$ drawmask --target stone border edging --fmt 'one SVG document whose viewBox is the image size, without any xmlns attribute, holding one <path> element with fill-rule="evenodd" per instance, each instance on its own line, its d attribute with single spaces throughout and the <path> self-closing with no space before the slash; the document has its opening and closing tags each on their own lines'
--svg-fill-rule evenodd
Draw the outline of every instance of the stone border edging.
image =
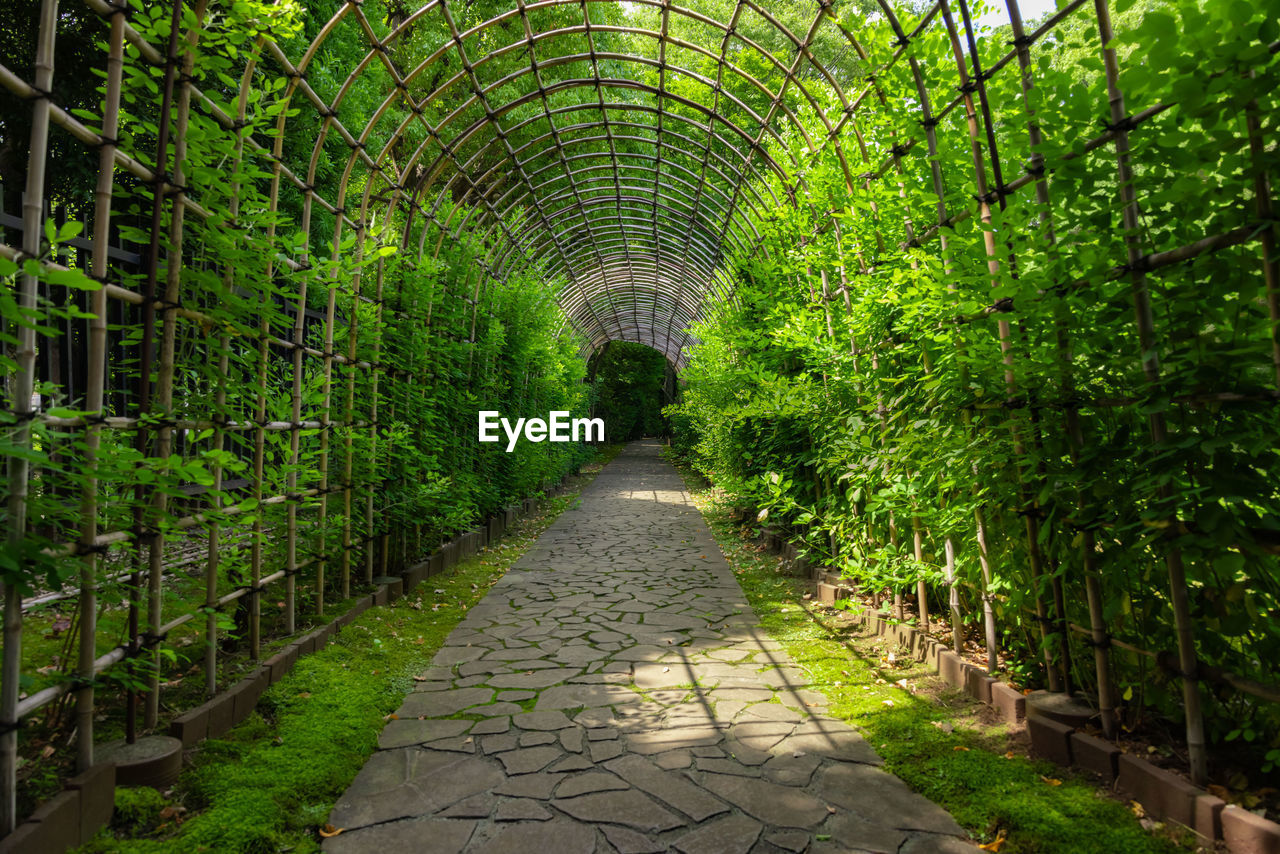
<svg viewBox="0 0 1280 854">
<path fill-rule="evenodd" d="M 0 854 L 58 854 L 87 843 L 109 822 L 114 812 L 115 765 L 99 764 L 69 780 L 61 792 L 42 804 L 22 823 L 0 841 Z"/>
<path fill-rule="evenodd" d="M 905 624 L 893 623 L 892 615 L 867 609 L 857 616 L 863 626 L 906 647 L 918 661 L 928 664 L 944 681 L 997 711 L 1004 722 L 1026 724 L 1033 753 L 1061 765 L 1090 771 L 1137 801 L 1152 818 L 1178 823 L 1209 841 L 1225 841 L 1231 854 L 1280 854 L 1280 824 L 1226 802 L 1136 755 L 1123 753 L 1113 744 L 1042 716 L 1027 717 L 1026 698 L 1015 688 L 989 675 L 985 670 L 964 660 L 942 643 Z M 776 529 L 765 529 L 760 538 L 769 553 L 793 560 L 801 570 L 807 570 L 818 586 L 818 600 L 830 604 L 854 592 L 836 578 L 797 556 L 795 546 Z"/>
<path fill-rule="evenodd" d="M 539 506 L 540 500 L 532 497 L 502 509 L 472 529 L 455 535 L 423 561 L 404 570 L 400 576 L 377 579 L 378 590 L 357 600 L 345 613 L 293 641 L 264 661 L 247 676 L 195 709 L 189 710 L 171 721 L 168 733 L 181 741 L 185 750 L 210 737 L 219 737 L 247 718 L 266 689 L 289 673 L 300 657 L 323 647 L 327 639 L 371 607 L 386 605 L 412 592 L 423 581 L 456 565 L 501 538 L 516 521 L 529 515 Z M 67 781 L 62 791 L 41 805 L 11 833 L 0 840 L 0 854 L 60 854 L 89 842 L 114 815 L 115 766 L 104 762 Z M 568 491 L 568 473 L 544 493 L 546 499 L 560 497 Z"/>
</svg>

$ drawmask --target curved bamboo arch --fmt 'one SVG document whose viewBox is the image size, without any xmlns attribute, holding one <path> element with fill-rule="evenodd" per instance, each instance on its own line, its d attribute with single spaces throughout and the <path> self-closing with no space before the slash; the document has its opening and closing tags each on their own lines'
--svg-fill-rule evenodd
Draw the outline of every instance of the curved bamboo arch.
<svg viewBox="0 0 1280 854">
<path fill-rule="evenodd" d="M 648 249 L 660 255 L 675 254 L 686 294 L 676 304 L 700 305 L 725 277 L 714 268 L 759 240 L 755 224 L 776 194 L 768 172 L 793 200 L 801 167 L 773 123 L 780 121 L 796 133 L 811 157 L 833 145 L 843 166 L 842 133 L 853 127 L 860 159 L 868 157 L 845 92 L 809 48 L 815 32 L 829 16 L 826 4 L 818 4 L 804 38 L 795 35 L 756 3 L 741 0 L 729 22 L 656 0 L 639 3 L 662 11 L 662 30 L 592 23 L 588 3 L 570 0 L 525 4 L 460 31 L 446 0 L 433 0 L 414 11 L 381 40 L 358 4 L 345 3 L 323 27 L 291 71 L 290 95 L 299 90 L 323 116 L 304 181 L 311 186 L 332 128 L 351 148 L 343 178 L 344 187 L 382 120 L 399 111 L 402 116 L 381 144 L 377 165 L 415 131 L 424 138 L 398 166 L 390 206 L 399 201 L 412 173 L 419 174 L 407 193 L 411 206 L 433 220 L 455 196 L 472 203 L 457 225 L 482 229 L 491 247 L 490 271 L 501 276 L 514 262 L 542 264 L 548 275 L 563 277 L 581 298 L 563 300 L 567 321 L 591 340 L 601 339 L 602 314 L 619 311 L 610 295 L 651 286 L 634 278 L 629 257 L 620 269 L 596 248 L 600 228 L 620 229 L 626 254 L 629 230 L 641 225 L 630 218 L 599 219 L 593 212 L 612 198 L 619 207 L 651 194 Z M 353 17 L 371 46 L 327 103 L 305 82 L 306 69 L 343 22 Z M 373 67 L 389 74 L 394 87 L 357 135 L 335 121 L 345 99 Z M 449 35 L 407 73 L 399 74 L 388 55 L 393 47 L 434 11 L 446 22 Z M 747 9 L 772 25 L 796 53 L 790 66 L 735 29 Z M 650 318 L 652 343 L 678 365 L 683 354 L 673 341 L 698 315 L 697 311 Z M 728 56 L 735 39 L 786 77 L 776 93 Z M 719 53 L 667 33 L 672 13 L 709 26 L 721 36 Z M 658 45 L 657 58 L 595 49 L 596 34 L 623 34 L 647 39 Z M 472 60 L 464 45 L 477 35 L 495 31 L 519 19 L 524 35 Z M 535 32 L 530 23 L 531 11 L 577 6 L 583 10 L 583 23 Z M 493 61 L 518 51 L 528 52 L 529 64 L 489 81 L 482 74 Z M 792 87 L 826 133 L 816 142 L 785 98 Z M 668 46 L 715 64 L 715 79 L 667 60 Z M 714 94 L 711 107 L 671 90 L 665 82 L 675 75 Z M 428 91 L 409 95 L 414 84 L 453 58 L 462 66 Z M 544 71 L 588 63 L 593 76 L 544 82 Z M 537 49 L 566 38 L 591 49 L 539 59 Z M 628 162 L 646 155 L 618 150 L 618 143 L 656 145 L 651 169 Z M 423 118 L 423 105 L 452 97 L 453 109 L 433 125 Z M 556 95 L 595 90 L 597 102 L 552 107 Z M 734 80 L 769 104 L 762 115 L 733 93 Z M 493 94 L 531 79 L 537 88 L 495 104 Z M 590 251 L 567 252 L 563 235 L 585 230 Z M 601 62 L 635 69 L 633 78 L 601 75 Z M 514 232 L 504 224 L 517 209 L 525 214 L 524 226 Z M 838 109 L 834 122 L 821 107 L 818 87 Z M 541 110 L 503 127 L 503 118 L 540 105 Z M 769 152 L 770 145 L 792 157 L 785 166 Z M 539 134 L 514 146 L 510 138 L 532 130 Z M 656 86 L 639 79 L 647 70 L 660 78 Z M 629 90 L 655 103 L 619 98 Z M 575 115 L 572 125 L 557 127 L 559 117 Z M 583 290 L 587 275 L 596 283 L 590 292 Z M 682 123 L 691 129 L 683 135 L 671 127 Z M 708 244 L 731 250 L 707 252 Z M 609 151 L 590 150 L 603 142 Z"/>
<path fill-rule="evenodd" d="M 381 257 L 341 275 L 324 266 L 347 253 L 360 262 L 375 244 L 401 249 L 405 266 L 427 265 L 455 241 L 476 257 L 458 293 L 445 294 L 470 313 L 470 329 L 448 330 L 476 350 L 477 315 L 492 284 L 530 271 L 555 282 L 562 318 L 589 351 L 619 338 L 650 345 L 680 368 L 709 302 L 733 301 L 736 270 L 764 251 L 772 212 L 793 205 L 841 238 L 839 220 L 807 207 L 808 169 L 822 158 L 835 162 L 826 178 L 857 188 L 915 179 L 929 193 L 934 216 L 916 224 L 920 209 L 904 202 L 905 236 L 899 248 L 935 246 L 949 272 L 952 228 L 967 217 L 982 220 L 989 276 L 1017 263 L 996 248 L 990 226 L 1007 196 L 1029 186 L 1046 210 L 1049 190 L 1035 117 L 1025 116 L 1029 158 L 1015 178 L 1009 151 L 999 152 L 988 108 L 990 80 L 1004 68 L 1016 73 L 1024 96 L 1035 85 L 1031 52 L 1068 15 L 1092 13 L 1104 45 L 1113 34 L 1106 0 L 1070 0 L 1028 32 L 1015 0 L 1004 0 L 1015 41 L 982 58 L 967 0 L 935 0 L 908 28 L 887 0 L 867 30 L 841 22 L 837 0 L 808 0 L 800 27 L 790 27 L 757 0 L 722 0 L 723 18 L 668 0 L 629 0 L 658 24 L 601 23 L 592 13 L 618 0 L 517 0 L 495 17 L 458 27 L 450 0 L 426 0 L 395 22 L 374 21 L 359 0 L 346 0 L 304 45 L 264 30 L 242 52 L 244 69 L 211 84 L 193 78 L 191 65 L 205 35 L 208 0 L 166 0 L 172 28 L 151 41 L 136 28 L 125 0 L 81 0 L 108 28 L 102 122 L 98 130 L 51 99 L 59 3 L 44 0 L 32 80 L 0 64 L 0 85 L 33 105 L 31 168 L 19 246 L 0 245 L 5 260 L 41 258 L 42 176 L 51 126 L 97 154 L 98 182 L 92 206 L 91 273 L 104 287 L 94 294 L 90 360 L 102 365 L 108 303 L 137 312 L 146 337 L 141 353 L 157 362 L 156 401 L 141 381 L 135 417 L 105 418 L 102 372 L 88 384 L 86 419 L 45 419 L 83 432 L 90 460 L 102 429 L 133 429 L 168 450 L 178 429 L 243 430 L 254 438 L 254 500 L 288 507 L 286 568 L 264 575 L 260 544 L 252 557 L 251 590 L 281 582 L 292 632 L 295 576 L 313 568 L 322 593 L 326 570 L 337 566 L 344 592 L 355 561 L 373 578 L 373 542 L 377 478 L 353 478 L 353 431 L 361 431 L 376 458 L 381 383 L 425 381 L 398 368 L 378 337 L 369 349 L 359 346 L 362 324 L 422 323 L 387 291 Z M 266 171 L 266 281 L 288 280 L 290 289 L 262 297 L 262 315 L 219 334 L 256 350 L 261 392 L 239 421 L 166 418 L 149 427 L 144 418 L 172 404 L 176 326 L 224 329 L 210 312 L 180 300 L 185 218 L 237 227 L 244 180 L 237 173 L 226 210 L 213 210 L 184 185 L 185 131 L 198 118 L 225 134 L 233 168 L 251 160 Z M 92 759 L 92 676 L 127 656 L 121 649 L 98 657 L 91 636 L 78 661 L 78 683 L 50 687 L 18 702 L 13 645 L 5 648 L 0 730 L 0 831 L 12 825 L 13 727 L 28 713 L 75 690 L 85 763 Z M 65 553 L 85 559 L 82 611 L 92 627 L 96 554 L 132 542 L 151 565 L 149 640 L 135 634 L 132 655 L 155 652 L 165 633 L 195 615 L 161 621 L 159 562 L 164 540 L 140 520 L 132 529 L 101 532 L 89 521 Z M 150 191 L 152 220 L 142 285 L 115 272 L 106 247 L 121 176 Z M 1101 45 L 1109 110 L 1104 133 L 1078 141 L 1088 153 L 1114 142 L 1118 174 L 1131 177 L 1129 133 L 1170 107 L 1159 103 L 1127 116 L 1116 53 Z M 1146 271 L 1256 239 L 1273 256 L 1273 232 L 1251 226 L 1143 256 L 1135 228 L 1127 228 L 1125 274 L 1144 295 Z M 120 140 L 122 73 L 132 63 L 163 81 L 152 153 Z M 32 445 L 35 332 L 23 329 L 13 394 L 17 445 Z M 844 299 L 874 264 L 857 253 L 824 269 L 805 269 L 815 304 Z M 342 552 L 307 554 L 297 520 L 314 499 L 319 529 L 342 517 Z M 1199 753 L 1192 640 L 1183 603 L 1177 617 L 1190 742 Z M 263 437 L 287 431 L 288 488 L 276 496 L 264 493 Z M 245 128 L 259 82 L 284 77 L 284 85 L 259 137 Z M 1114 697 L 1106 696 L 1107 629 L 1091 625 L 1104 726 L 1113 725 Z M 289 420 L 268 420 L 267 366 L 289 376 Z M 320 431 L 314 485 L 298 482 L 304 431 Z M 200 513 L 177 517 L 153 488 L 148 510 L 183 531 L 204 523 Z M 352 413 L 358 373 L 372 394 L 366 420 L 334 421 L 334 410 Z M 344 37 L 351 62 L 323 81 L 317 67 Z M 971 175 L 941 169 L 946 144 L 972 154 Z M 1267 261 L 1268 311 L 1280 329 L 1280 299 L 1274 262 Z M 931 37 L 950 54 L 925 68 L 912 47 Z M 887 212 L 870 207 L 872 251 L 885 249 Z M 22 460 L 9 464 L 11 494 L 22 495 L 30 473 Z M 701 43 L 673 34 L 672 22 L 697 24 L 711 34 Z M 20 629 L 21 598 L 7 590 L 5 626 Z M 10 516 L 9 537 L 20 542 L 27 520 L 20 498 Z M 1036 519 L 1027 517 L 1030 574 L 1038 580 Z M 35 305 L 36 276 L 18 276 L 19 304 Z M 998 339 L 1009 359 L 1018 345 L 1005 319 L 997 318 Z M 1186 597 L 1176 550 L 1169 550 L 1170 588 Z M 1120 198 L 1126 224 L 1137 222 L 1138 199 L 1128 187 Z M 324 380 L 316 402 L 303 404 L 307 370 Z M 1274 221 L 1265 188 L 1257 193 L 1258 221 Z M 1248 158 L 1265 149 L 1260 128 L 1251 127 Z M 98 500 L 91 479 L 83 491 L 90 518 Z M 1139 305 L 1139 336 L 1151 338 L 1151 320 Z M 430 25 L 436 41 L 419 48 L 413 38 Z M 566 13 L 542 30 L 534 22 L 544 12 Z M 1280 382 L 1280 333 L 1271 332 L 1275 367 Z M 153 724 L 160 688 L 153 686 L 146 713 Z M 1143 356 L 1144 373 L 1159 378 L 1159 361 Z M 330 444 L 334 425 L 345 428 L 342 450 Z M 891 98 L 887 76 L 913 95 Z M 289 325 L 267 317 L 277 299 Z M 303 239 L 280 238 L 287 221 Z M 976 518 L 978 548 L 985 550 L 982 518 Z M 1087 539 L 1080 559 L 1087 572 L 1092 548 Z M 834 31 L 839 51 L 818 39 Z M 352 527 L 362 510 L 367 537 Z M 1052 621 L 1037 604 L 1040 631 Z M 637 46 L 614 50 L 618 36 Z"/>
</svg>

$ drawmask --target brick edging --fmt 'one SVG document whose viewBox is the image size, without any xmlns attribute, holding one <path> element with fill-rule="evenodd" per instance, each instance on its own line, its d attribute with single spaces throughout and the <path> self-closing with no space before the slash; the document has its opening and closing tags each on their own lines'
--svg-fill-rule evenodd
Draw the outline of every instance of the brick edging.
<svg viewBox="0 0 1280 854">
<path fill-rule="evenodd" d="M 940 642 L 907 625 L 893 623 L 889 614 L 867 610 L 857 617 L 866 628 L 907 648 L 916 659 L 929 665 L 949 684 L 994 709 L 1006 723 L 1026 723 L 1034 754 L 1064 766 L 1090 771 L 1140 803 L 1151 818 L 1183 825 L 1209 841 L 1225 841 L 1232 854 L 1280 854 L 1280 824 L 1229 804 L 1169 771 L 1161 769 L 1141 757 L 1122 753 L 1114 744 L 1052 720 L 1039 716 L 1027 718 L 1025 698 L 1017 689 L 988 675 L 985 670 L 964 660 Z"/>
<path fill-rule="evenodd" d="M 879 635 L 889 637 L 910 650 L 914 658 L 931 666 L 948 684 L 995 709 L 1003 721 L 1027 724 L 1033 753 L 1062 765 L 1091 771 L 1137 801 L 1152 818 L 1181 824 L 1209 841 L 1225 841 L 1231 854 L 1280 854 L 1280 824 L 1227 803 L 1177 775 L 1157 767 L 1141 757 L 1123 753 L 1111 743 L 1043 717 L 1026 718 L 1026 699 L 1017 689 L 990 676 L 985 670 L 962 659 L 944 644 L 907 625 L 893 623 L 891 615 L 868 609 L 858 616 L 862 624 Z M 855 593 L 837 576 L 799 557 L 795 546 L 780 528 L 769 526 L 760 533 L 759 540 L 769 553 L 791 560 L 817 583 L 817 600 L 830 604 Z"/>
</svg>

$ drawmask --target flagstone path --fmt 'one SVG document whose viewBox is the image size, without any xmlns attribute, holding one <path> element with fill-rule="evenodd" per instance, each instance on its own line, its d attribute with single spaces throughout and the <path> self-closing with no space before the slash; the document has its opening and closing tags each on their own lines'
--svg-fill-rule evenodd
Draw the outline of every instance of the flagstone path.
<svg viewBox="0 0 1280 854">
<path fill-rule="evenodd" d="M 872 852 L 926 854 L 974 851 L 951 816 L 878 767 L 882 761 L 854 728 L 824 715 L 826 702 L 776 642 L 764 633 L 676 471 L 659 457 L 657 442 L 631 443 L 582 493 L 580 506 L 565 512 L 454 630 L 380 736 L 380 746 L 331 812 L 330 822 L 344 832 L 323 842 L 327 854 L 447 852 L 562 854 L 677 852 Z"/>
</svg>

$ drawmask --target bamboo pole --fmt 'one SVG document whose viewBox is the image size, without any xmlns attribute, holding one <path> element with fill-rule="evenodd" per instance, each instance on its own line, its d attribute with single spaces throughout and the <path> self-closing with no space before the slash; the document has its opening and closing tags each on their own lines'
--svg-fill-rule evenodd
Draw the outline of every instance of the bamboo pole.
<svg viewBox="0 0 1280 854">
<path fill-rule="evenodd" d="M 376 535 L 375 516 L 375 490 L 376 477 L 371 477 L 365 501 L 366 543 L 364 563 L 364 582 L 371 585 L 374 577 L 375 547 L 379 541 Z M 377 429 L 382 391 L 380 387 L 382 372 L 377 370 L 372 373 L 369 403 L 369 455 L 374 472 L 378 466 L 378 433 Z M 373 350 L 372 360 L 375 364 L 381 362 L 385 330 L 383 324 L 385 260 L 380 258 L 377 263 L 375 286 L 375 322 L 379 331 Z"/>
<path fill-rule="evenodd" d="M 171 217 L 166 262 L 166 278 L 160 354 L 156 382 L 156 409 L 162 420 L 156 430 L 155 456 L 163 460 L 171 454 L 173 428 L 165 421 L 173 415 L 173 401 L 176 339 L 178 320 L 174 312 L 180 300 L 183 263 L 183 237 L 186 206 L 175 202 Z M 162 529 L 156 526 L 151 539 L 149 553 L 147 617 L 149 640 L 152 644 L 152 667 L 144 721 L 148 729 L 158 724 L 162 658 L 160 646 L 163 640 L 163 567 L 165 538 Z M 187 150 L 186 136 L 192 91 L 184 81 L 179 92 L 174 132 L 174 160 L 173 179 L 176 188 L 175 200 L 185 197 L 185 163 Z M 197 0 L 194 8 L 195 24 L 188 33 L 182 63 L 182 80 L 190 80 L 207 0 Z M 155 520 L 163 519 L 167 509 L 167 496 L 162 489 L 152 489 L 151 511 Z M 183 0 L 174 0 L 180 6 Z"/>
<path fill-rule="evenodd" d="M 205 580 L 206 591 L 205 658 L 205 694 L 211 697 L 217 693 L 217 630 L 219 601 L 218 592 L 218 573 L 220 550 L 220 524 L 218 518 L 222 503 L 223 467 L 219 464 L 214 464 L 212 472 L 214 480 L 211 491 L 211 521 L 207 536 Z M 219 336 L 218 343 L 219 354 L 214 409 L 216 418 L 225 416 L 227 397 L 226 382 L 229 365 L 230 342 L 226 336 Z M 226 430 L 214 427 L 213 451 L 220 454 L 225 448 Z M 232 205 L 232 221 L 236 220 L 234 199 Z"/>
<path fill-rule="evenodd" d="M 949 31 L 951 44 L 961 82 L 965 118 L 969 134 L 980 220 L 983 226 L 983 240 L 992 288 L 999 287 L 1001 270 L 995 241 L 994 221 L 990 201 L 991 195 L 985 163 L 990 161 L 997 189 L 1003 186 L 994 127 L 990 113 L 985 84 L 966 0 L 958 0 L 973 69 L 971 76 L 958 33 L 947 0 L 942 0 L 941 13 Z M 1063 691 L 1066 683 L 1054 666 L 1048 642 L 1049 635 L 1048 620 L 1040 589 L 1043 564 L 1039 543 L 1039 523 L 1032 512 L 1024 512 L 1029 567 L 1035 605 L 1040 624 L 1042 647 L 1050 691 Z M 986 629 L 989 674 L 995 672 L 998 651 L 990 589 L 992 576 L 985 524 L 979 523 L 980 561 L 982 565 L 984 622 Z M 1000 315 L 997 325 L 1007 395 L 1011 397 L 1016 394 L 1011 328 L 1009 321 Z M 1030 504 L 1031 498 L 1021 466 L 1027 452 L 1016 420 L 1011 414 L 1009 424 L 1017 464 L 1016 471 L 1019 490 L 1025 504 Z M 984 120 L 988 150 L 984 160 L 980 129 L 971 90 L 977 92 Z M 997 191 L 1000 207 L 1004 208 L 1004 197 Z M 1067 663 L 1064 659 L 1062 674 L 1065 676 Z M 968 421 L 972 416 L 966 409 L 965 417 Z M 1010 252 L 1010 265 L 1016 260 Z"/>
<path fill-rule="evenodd" d="M 324 355 L 322 363 L 322 379 L 323 391 L 320 415 L 321 423 L 318 475 L 320 494 L 316 528 L 317 556 L 315 586 L 315 614 L 324 615 L 325 583 L 328 560 L 328 539 L 327 535 L 330 443 L 333 428 L 332 413 L 333 357 L 337 286 L 335 282 L 327 288 L 327 299 L 324 324 Z M 337 267 L 341 228 L 340 218 L 335 226 L 334 256 L 330 263 Z"/>
<path fill-rule="evenodd" d="M 182 6 L 181 0 L 173 0 L 167 48 L 163 59 L 164 81 L 158 128 L 154 176 L 151 183 L 152 205 L 142 311 L 142 336 L 136 381 L 136 405 L 141 427 L 144 419 L 150 415 L 152 392 L 152 362 L 154 358 L 155 312 L 160 305 L 155 297 L 158 280 L 160 245 L 163 223 L 165 190 L 169 185 L 167 170 L 179 28 Z M 136 480 L 134 490 L 134 529 L 139 548 L 134 560 L 134 571 L 128 583 L 129 597 L 128 627 L 129 643 L 128 667 L 132 676 L 135 669 L 135 661 L 145 647 L 140 632 L 140 617 L 142 574 L 142 548 L 150 539 L 158 523 L 152 516 L 145 485 Z M 138 692 L 130 689 L 127 696 L 126 719 L 126 741 L 131 744 L 136 741 Z M 143 458 L 149 455 L 152 434 L 148 429 L 138 429 L 134 447 Z"/>
<path fill-rule="evenodd" d="M 1246 106 L 1245 115 L 1251 165 L 1254 171 L 1254 188 L 1256 217 L 1258 222 L 1265 225 L 1259 236 L 1261 247 L 1266 300 L 1270 325 L 1271 350 L 1275 385 L 1280 389 L 1280 258 L 1277 254 L 1277 236 L 1280 230 L 1277 226 L 1273 211 L 1271 179 L 1265 165 L 1266 147 L 1263 138 L 1262 125 L 1257 102 L 1254 98 Z M 1255 77 L 1257 73 L 1251 71 L 1250 78 Z"/>
<path fill-rule="evenodd" d="M 8 583 L 4 587 L 4 646 L 0 677 L 0 781 L 3 785 L 3 797 L 0 803 L 0 834 L 9 834 L 17 824 L 16 793 L 18 706 L 21 659 L 22 620 L 22 593 L 16 586 Z M 34 101 L 26 189 L 23 201 L 23 252 L 36 259 L 42 255 L 44 187 L 50 117 L 50 96 L 46 93 Z M 16 369 L 12 376 L 10 406 L 16 417 L 11 440 L 14 446 L 29 452 L 32 448 L 31 418 L 36 374 L 37 331 L 30 323 L 17 326 Z M 14 554 L 19 554 L 28 529 L 30 462 L 26 454 L 11 454 L 7 460 L 8 497 L 7 544 Z M 43 0 L 36 48 L 35 83 L 40 92 L 51 93 L 54 71 L 54 50 L 58 12 L 56 0 Z M 35 314 L 37 304 L 38 278 L 24 270 L 18 275 L 16 302 L 23 311 Z"/>
<path fill-rule="evenodd" d="M 211 493 L 211 520 L 207 536 L 205 582 L 206 589 L 205 664 L 206 696 L 217 694 L 218 609 L 221 605 L 218 592 L 218 571 L 220 560 L 220 521 L 222 506 L 223 466 L 216 462 L 212 469 L 214 481 Z M 227 385 L 231 341 L 224 335 L 218 338 L 218 366 L 215 377 L 215 386 L 213 451 L 219 455 L 225 450 L 227 413 Z M 246 64 L 237 100 L 237 127 L 244 127 L 249 87 L 254 62 L 251 57 Z M 239 228 L 240 194 L 240 180 L 232 179 L 228 202 L 231 229 Z M 243 159 L 245 135 L 237 130 L 231 169 L 232 176 L 238 175 Z M 224 267 L 223 282 L 229 292 L 233 288 L 235 279 L 233 265 Z"/>
<path fill-rule="evenodd" d="M 956 572 L 956 550 L 953 537 L 948 534 L 944 540 L 944 554 L 945 558 L 944 571 L 949 590 L 949 616 L 951 624 L 953 649 L 958 655 L 963 654 L 964 646 L 963 626 Z"/>
<path fill-rule="evenodd" d="M 935 216 L 939 224 L 945 222 L 948 217 L 945 193 L 945 185 L 938 148 L 936 128 L 938 118 L 933 114 L 930 98 L 917 57 L 911 56 L 908 61 L 920 106 L 930 167 L 930 183 L 935 199 Z M 955 543 L 951 534 L 947 533 L 944 538 L 944 577 L 948 587 L 948 602 L 949 618 L 952 629 L 952 641 L 955 652 L 960 655 L 963 650 L 963 627 L 955 567 Z M 943 259 L 945 273 L 950 277 L 952 270 L 952 259 L 947 235 L 939 228 L 938 232 L 939 252 Z M 889 17 L 899 38 L 906 38 L 895 18 Z M 925 363 L 926 372 L 930 370 L 927 349 L 921 353 Z"/>
<path fill-rule="evenodd" d="M 260 427 L 255 431 L 253 473 L 253 495 L 258 507 L 254 522 L 250 561 L 250 655 L 255 661 L 261 657 L 261 607 L 264 586 L 263 569 L 265 534 L 263 512 L 265 465 L 265 429 L 263 425 L 266 418 L 270 352 L 268 342 L 270 331 L 269 311 L 273 305 L 270 286 L 265 283 L 262 287 L 258 368 L 256 383 L 257 398 L 255 414 Z M 274 250 L 277 244 L 277 213 L 279 209 L 281 181 L 284 174 L 283 155 L 287 110 L 282 108 L 276 120 L 271 151 L 272 171 L 268 193 L 268 211 L 273 215 L 267 220 L 266 243 Z M 293 631 L 294 580 L 297 568 L 294 540 L 286 534 L 286 566 L 284 573 L 289 634 Z M 276 251 L 266 254 L 264 278 L 266 283 L 274 281 Z M 291 485 L 286 474 L 286 489 L 290 496 L 287 514 L 292 517 L 296 500 L 296 477 Z M 287 107 L 301 79 L 300 75 L 291 79 L 282 100 L 282 106 Z M 298 418 L 293 418 L 289 423 L 291 463 L 297 432 L 301 427 Z M 296 373 L 299 355 L 295 334 L 289 343 Z"/>
<path fill-rule="evenodd" d="M 920 631 L 927 634 L 929 629 L 928 585 L 921 575 L 917 580 L 917 607 Z M 923 538 L 923 532 L 920 517 L 913 515 L 912 520 L 913 542 L 913 556 L 918 565 L 923 565 L 924 561 Z"/>
<path fill-rule="evenodd" d="M 298 279 L 298 295 L 295 303 L 292 336 L 293 348 L 291 390 L 291 419 L 296 423 L 301 421 L 304 353 L 301 348 L 305 340 L 305 325 L 309 279 L 311 278 L 309 236 L 313 194 L 309 191 L 304 194 L 301 230 L 304 240 L 299 252 L 299 261 L 302 271 Z M 300 429 L 290 430 L 289 467 L 286 478 L 287 492 L 296 497 L 288 503 L 286 525 L 285 628 L 285 634 L 292 635 L 296 630 L 296 593 L 297 575 L 300 569 L 298 558 L 299 529 L 298 524 L 299 500 L 296 496 L 301 455 L 301 440 Z"/>
<path fill-rule="evenodd" d="M 353 492 L 354 458 L 353 440 L 355 429 L 355 398 L 356 372 L 349 369 L 346 376 L 344 415 L 347 424 L 343 432 L 343 504 L 342 553 L 340 569 L 340 593 L 343 600 L 350 598 L 350 582 L 353 542 Z M 358 316 L 361 272 L 357 267 L 352 284 L 353 291 L 349 319 L 347 343 L 347 353 L 349 361 L 354 361 L 357 350 Z M 362 252 L 365 207 L 368 203 L 366 194 L 366 203 L 362 207 L 360 225 L 361 237 L 357 240 L 358 252 Z"/>
<path fill-rule="evenodd" d="M 86 771 L 94 763 L 95 701 L 95 672 L 97 629 L 97 575 L 100 558 L 94 543 L 97 537 L 99 508 L 97 458 L 101 440 L 101 421 L 89 421 L 85 429 L 85 477 L 82 489 L 80 543 L 85 552 L 80 571 L 79 613 L 80 633 L 76 674 L 78 686 L 76 691 L 77 771 Z M 90 312 L 94 317 L 89 321 L 85 410 L 101 418 L 105 413 L 104 405 L 107 364 L 107 298 L 104 288 L 91 293 Z M 109 267 L 109 246 L 115 162 L 115 143 L 105 143 L 99 151 L 99 169 L 95 192 L 93 274 L 98 281 L 105 280 Z M 108 42 L 107 73 L 102 129 L 105 139 L 116 139 L 118 131 L 123 63 L 124 21 L 123 13 L 111 17 L 111 31 Z"/>
<path fill-rule="evenodd" d="M 1096 544 L 1092 530 L 1082 532 L 1080 558 L 1092 631 L 1091 644 L 1093 648 L 1101 724 L 1106 738 L 1114 738 L 1116 734 L 1115 699 L 1110 673 L 1109 637 L 1106 629 L 1095 552 Z M 1043 156 L 1038 149 L 1044 139 L 1031 102 L 1034 83 L 1030 53 L 1017 0 L 1006 0 L 1020 71 L 1020 82 L 1027 114 L 1027 131 L 1031 155 L 1027 172 L 1035 176 L 1035 194 L 1041 213 L 1039 218 L 1052 252 L 1056 251 L 1057 239 L 1050 211 L 1050 200 Z M 1064 306 L 1059 300 L 1055 305 L 1055 330 L 1063 387 L 1068 397 L 1074 396 L 1074 378 L 1071 363 L 1070 318 L 1063 313 Z M 1065 412 L 1066 430 L 1073 466 L 1078 466 L 1083 440 L 1078 407 L 1071 406 Z M 1066 618 L 1061 582 L 1052 586 L 1059 620 Z M 1066 630 L 1061 630 L 1061 639 L 1064 684 L 1069 670 L 1067 666 L 1069 645 Z M 1077 509 L 1084 510 L 1086 502 L 1083 492 L 1076 489 Z M 1045 615 L 1037 611 L 1037 618 L 1043 630 Z"/>
<path fill-rule="evenodd" d="M 1111 43 L 1114 37 L 1107 0 L 1095 0 L 1110 107 L 1110 121 L 1116 130 L 1115 145 L 1119 199 L 1122 207 L 1124 241 L 1131 272 L 1131 287 L 1144 376 L 1151 387 L 1158 386 L 1161 368 L 1155 336 L 1154 319 L 1146 275 L 1137 264 L 1142 255 L 1140 240 L 1141 220 L 1130 157 L 1128 130 L 1124 129 L 1126 114 L 1124 96 L 1120 87 L 1118 59 Z M 1177 641 L 1191 779 L 1194 784 L 1203 785 L 1207 778 L 1207 760 L 1201 702 L 1197 681 L 1197 658 L 1186 576 L 1181 548 L 1169 543 L 1164 552 L 1170 587 L 1170 601 Z M 1149 432 L 1153 444 L 1159 445 L 1168 439 L 1168 431 L 1163 413 L 1158 411 L 1148 415 Z M 1172 496 L 1168 486 L 1157 487 L 1157 500 L 1167 505 Z"/>
</svg>

